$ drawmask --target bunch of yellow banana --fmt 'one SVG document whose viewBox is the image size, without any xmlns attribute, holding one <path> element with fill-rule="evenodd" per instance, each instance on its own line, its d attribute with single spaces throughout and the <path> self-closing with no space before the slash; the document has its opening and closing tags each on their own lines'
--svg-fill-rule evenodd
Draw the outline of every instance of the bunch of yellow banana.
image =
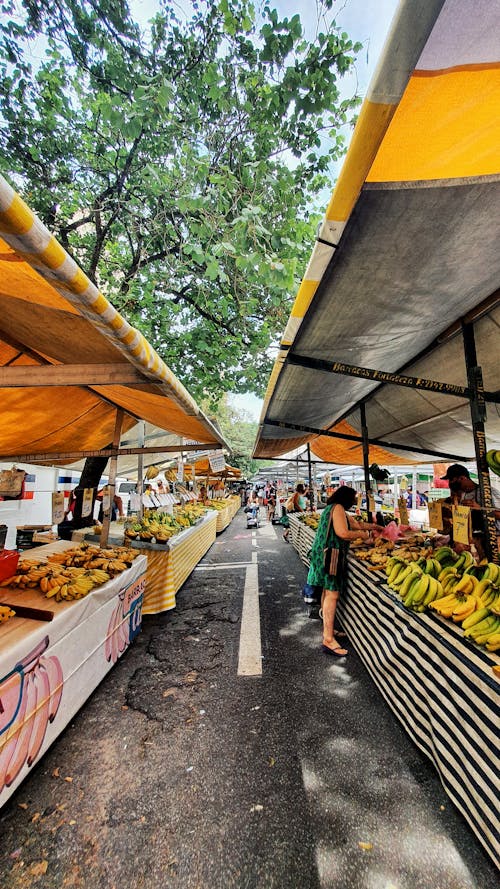
<svg viewBox="0 0 500 889">
<path fill-rule="evenodd" d="M 482 578 L 484 580 L 489 580 L 495 584 L 500 580 L 500 566 L 497 564 L 489 562 L 486 566 L 483 573 Z"/>
<path fill-rule="evenodd" d="M 494 652 L 500 649 L 500 615 L 492 614 L 489 609 L 485 608 L 479 610 L 462 624 L 465 636 L 472 639 L 476 644 L 485 646 L 488 651 Z"/>
<path fill-rule="evenodd" d="M 15 611 L 10 608 L 11 607 L 0 605 L 0 623 L 4 622 L 15 616 Z"/>
<path fill-rule="evenodd" d="M 95 588 L 107 582 L 112 576 L 108 573 L 100 569 L 89 570 L 78 568 L 68 568 L 62 573 L 50 579 L 47 583 L 47 590 L 45 594 L 47 598 L 55 598 L 56 602 L 76 600 L 83 598 Z"/>
<path fill-rule="evenodd" d="M 418 566 L 406 578 L 400 588 L 399 593 L 402 598 L 404 606 L 411 609 L 422 613 L 431 603 L 442 595 L 442 589 L 441 585 L 433 575 L 424 573 Z"/>
</svg>

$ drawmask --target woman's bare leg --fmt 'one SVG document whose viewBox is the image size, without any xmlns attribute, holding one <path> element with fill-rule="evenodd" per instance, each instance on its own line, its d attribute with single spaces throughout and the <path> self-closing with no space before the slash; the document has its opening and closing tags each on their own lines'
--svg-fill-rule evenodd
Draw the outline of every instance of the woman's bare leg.
<svg viewBox="0 0 500 889">
<path fill-rule="evenodd" d="M 322 595 L 323 631 L 323 645 L 333 650 L 347 654 L 347 650 L 342 648 L 335 638 L 334 631 L 334 622 L 339 592 L 335 590 L 330 590 L 324 589 Z"/>
</svg>

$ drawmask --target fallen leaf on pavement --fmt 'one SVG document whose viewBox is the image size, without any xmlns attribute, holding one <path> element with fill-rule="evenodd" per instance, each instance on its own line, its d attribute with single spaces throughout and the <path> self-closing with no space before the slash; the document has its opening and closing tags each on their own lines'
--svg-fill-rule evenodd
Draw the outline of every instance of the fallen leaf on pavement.
<svg viewBox="0 0 500 889">
<path fill-rule="evenodd" d="M 166 697 L 175 696 L 177 691 L 176 687 L 171 687 L 166 689 L 163 693 L 163 697 L 166 698 Z"/>
<path fill-rule="evenodd" d="M 52 776 L 55 777 L 59 777 L 60 775 L 59 769 L 58 767 L 52 772 Z"/>
<path fill-rule="evenodd" d="M 358 842 L 358 847 L 364 851 L 369 851 L 373 848 L 373 844 L 368 842 Z"/>
<path fill-rule="evenodd" d="M 250 808 L 250 812 L 259 812 L 263 811 L 264 808 L 263 805 L 259 804 L 255 804 Z"/>
<path fill-rule="evenodd" d="M 269 767 L 273 767 L 274 766 L 276 762 L 275 758 L 271 756 L 269 759 Z"/>
<path fill-rule="evenodd" d="M 28 808 L 28 804 L 24 803 L 19 803 L 18 806 L 22 809 L 26 810 Z"/>
<path fill-rule="evenodd" d="M 71 783 L 73 782 L 73 778 L 69 776 L 66 776 L 64 779 L 66 782 Z"/>
<path fill-rule="evenodd" d="M 30 873 L 35 876 L 45 874 L 47 870 L 48 864 L 48 860 L 43 860 L 36 863 L 30 868 Z"/>
<path fill-rule="evenodd" d="M 40 812 L 36 812 L 31 819 L 31 822 L 34 823 L 39 820 L 40 816 L 41 818 Z"/>
</svg>

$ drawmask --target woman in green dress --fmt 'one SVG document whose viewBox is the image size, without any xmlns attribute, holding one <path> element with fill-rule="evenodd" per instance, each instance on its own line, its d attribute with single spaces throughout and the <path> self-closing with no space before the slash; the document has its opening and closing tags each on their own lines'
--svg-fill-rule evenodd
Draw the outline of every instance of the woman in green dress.
<svg viewBox="0 0 500 889">
<path fill-rule="evenodd" d="M 355 529 L 351 529 L 346 511 L 352 507 L 356 500 L 356 490 L 347 486 L 341 486 L 328 498 L 326 507 L 322 512 L 311 551 L 311 560 L 307 578 L 307 583 L 323 588 L 321 604 L 323 618 L 323 639 L 322 648 L 325 653 L 338 656 L 345 656 L 348 652 L 339 643 L 335 637 L 334 622 L 337 603 L 340 594 L 345 587 L 347 576 L 347 554 L 350 541 L 359 538 L 370 540 L 370 531 L 378 526 L 374 524 L 355 521 Z M 324 566 L 324 550 L 327 546 L 339 549 L 339 568 L 337 574 L 333 576 L 327 573 Z"/>
</svg>

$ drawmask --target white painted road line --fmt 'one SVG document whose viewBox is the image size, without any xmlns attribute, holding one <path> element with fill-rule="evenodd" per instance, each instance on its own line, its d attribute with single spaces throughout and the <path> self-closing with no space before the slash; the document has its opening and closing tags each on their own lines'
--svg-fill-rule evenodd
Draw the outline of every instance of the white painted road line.
<svg viewBox="0 0 500 889">
<path fill-rule="evenodd" d="M 260 623 L 258 572 L 255 552 L 255 562 L 246 568 L 246 572 L 241 623 L 238 670 L 238 676 L 262 676 L 262 657 Z"/>
<path fill-rule="evenodd" d="M 206 565 L 200 564 L 194 568 L 195 571 L 202 570 L 220 570 L 218 569 L 226 570 L 234 568 L 248 567 L 251 563 L 247 561 L 245 562 L 222 563 Z"/>
</svg>

